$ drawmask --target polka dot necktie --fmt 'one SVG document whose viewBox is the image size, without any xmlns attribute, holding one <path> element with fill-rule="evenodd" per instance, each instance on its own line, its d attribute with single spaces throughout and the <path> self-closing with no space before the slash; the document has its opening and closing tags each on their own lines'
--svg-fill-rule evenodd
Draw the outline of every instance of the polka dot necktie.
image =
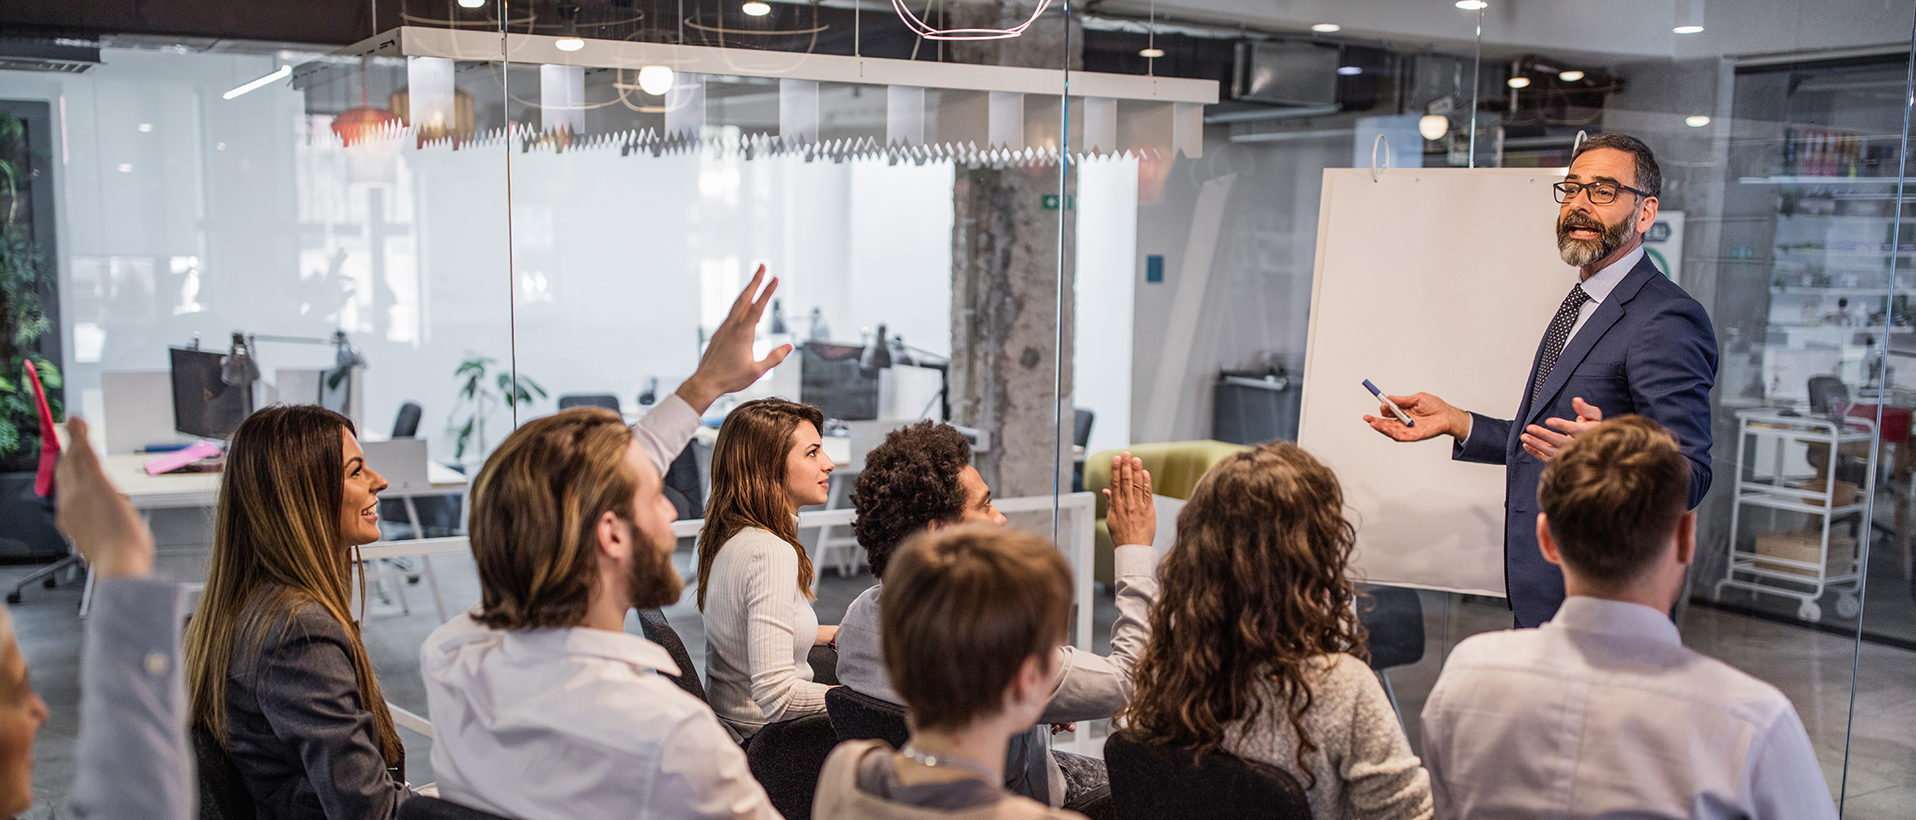
<svg viewBox="0 0 1916 820">
<path fill-rule="evenodd" d="M 1536 401 L 1575 325 L 1582 306 L 1590 298 L 1578 284 L 1573 286 L 1562 302 L 1549 326 L 1532 390 L 1531 401 Z"/>
</svg>

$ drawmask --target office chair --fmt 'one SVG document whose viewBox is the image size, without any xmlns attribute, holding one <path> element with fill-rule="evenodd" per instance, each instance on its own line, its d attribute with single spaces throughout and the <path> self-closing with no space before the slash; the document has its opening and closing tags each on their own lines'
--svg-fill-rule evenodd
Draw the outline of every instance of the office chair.
<svg viewBox="0 0 1916 820">
<path fill-rule="evenodd" d="M 904 707 L 853 690 L 845 685 L 828 689 L 825 697 L 828 714 L 839 737 L 844 740 L 882 739 L 895 748 L 901 748 L 909 738 L 909 730 Z"/>
<path fill-rule="evenodd" d="M 829 714 L 815 714 L 764 726 L 749 741 L 745 749 L 749 770 L 765 789 L 772 805 L 788 820 L 803 820 L 811 817 L 818 778 L 826 759 L 839 740 Z"/>
<path fill-rule="evenodd" d="M 1084 408 L 1075 408 L 1073 420 L 1073 448 L 1087 448 L 1095 417 L 1094 411 Z M 1084 456 L 1074 454 L 1073 482 L 1072 487 L 1073 492 L 1084 491 Z"/>
<path fill-rule="evenodd" d="M 1296 777 L 1277 767 L 1216 751 L 1194 758 L 1189 749 L 1135 742 L 1122 731 L 1110 735 L 1104 750 L 1110 778 L 1112 804 L 1116 820 L 1153 820 L 1170 817 L 1196 820 L 1251 817 L 1306 820 L 1312 817 L 1308 796 Z"/>
<path fill-rule="evenodd" d="M 1367 630 L 1371 667 L 1378 676 L 1391 703 L 1402 723 L 1403 719 L 1388 673 L 1388 669 L 1417 663 L 1425 655 L 1426 639 L 1421 602 L 1416 592 L 1407 588 L 1371 585 L 1364 589 L 1370 600 L 1359 602 L 1359 620 Z"/>
<path fill-rule="evenodd" d="M 688 444 L 669 465 L 663 478 L 664 493 L 674 506 L 677 520 L 688 520 L 702 517 L 705 501 L 694 446 Z"/>
<path fill-rule="evenodd" d="M 399 820 L 509 820 L 509 818 L 454 803 L 444 799 L 420 795 L 416 795 L 401 803 L 397 816 Z"/>
<path fill-rule="evenodd" d="M 589 406 L 606 408 L 618 412 L 623 412 L 617 396 L 612 394 L 569 394 L 560 396 L 557 401 L 557 405 L 560 410 L 581 406 Z"/>
<path fill-rule="evenodd" d="M 19 500 L 12 506 L 17 517 L 9 525 L 19 525 L 20 529 L 9 531 L 8 535 L 24 540 L 43 541 L 67 546 L 66 554 L 20 579 L 6 596 L 7 604 L 21 604 L 25 587 L 38 583 L 49 589 L 55 588 L 59 582 L 61 573 L 66 572 L 69 582 L 83 577 L 87 570 L 80 554 L 71 548 L 54 524 L 54 503 L 51 497 L 34 496 L 31 484 L 23 484 Z"/>
<path fill-rule="evenodd" d="M 194 725 L 190 731 L 197 771 L 199 807 L 199 820 L 255 820 L 257 812 L 256 806 L 231 758 L 209 731 L 202 726 Z"/>
<path fill-rule="evenodd" d="M 657 608 L 638 609 L 638 615 L 643 635 L 648 640 L 661 645 L 679 668 L 681 674 L 672 678 L 677 685 L 702 703 L 706 702 L 706 694 L 688 651 L 677 632 L 669 623 L 661 610 Z"/>
<path fill-rule="evenodd" d="M 394 424 L 391 438 L 398 439 L 407 439 L 416 437 L 417 430 L 423 412 L 421 405 L 415 402 L 407 401 L 400 406 Z"/>
</svg>

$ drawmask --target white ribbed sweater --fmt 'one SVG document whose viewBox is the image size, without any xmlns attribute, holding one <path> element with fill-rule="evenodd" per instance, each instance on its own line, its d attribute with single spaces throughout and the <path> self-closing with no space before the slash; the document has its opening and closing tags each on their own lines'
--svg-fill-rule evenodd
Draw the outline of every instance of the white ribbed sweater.
<svg viewBox="0 0 1916 820">
<path fill-rule="evenodd" d="M 818 618 L 798 581 L 798 558 L 794 548 L 769 530 L 746 527 L 723 544 L 712 564 L 702 616 L 706 635 L 706 664 L 708 700 L 715 713 L 742 738 L 749 738 L 765 725 L 824 712 L 826 684 L 816 683 L 807 657 L 817 638 Z"/>
</svg>

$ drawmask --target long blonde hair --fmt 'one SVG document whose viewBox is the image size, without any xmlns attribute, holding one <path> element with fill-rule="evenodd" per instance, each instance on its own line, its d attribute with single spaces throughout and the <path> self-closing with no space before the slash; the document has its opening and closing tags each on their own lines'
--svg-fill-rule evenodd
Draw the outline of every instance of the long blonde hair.
<svg viewBox="0 0 1916 820">
<path fill-rule="evenodd" d="M 345 629 L 362 707 L 372 715 L 377 744 L 388 766 L 402 763 L 404 751 L 350 609 L 352 555 L 340 548 L 340 513 L 344 500 L 342 431 L 355 432 L 349 419 L 318 406 L 271 406 L 252 415 L 233 434 L 218 498 L 212 558 L 205 591 L 184 638 L 192 720 L 228 747 L 227 697 L 229 671 L 237 657 L 250 670 L 260 657 L 266 636 L 275 626 L 289 623 L 297 606 L 319 605 Z M 272 591 L 254 602 L 255 593 L 264 588 Z M 249 636 L 245 646 L 239 645 L 236 635 Z"/>
<path fill-rule="evenodd" d="M 792 546 L 798 555 L 799 571 L 796 583 L 809 599 L 814 567 L 799 538 L 792 503 L 786 487 L 786 473 L 795 429 L 807 422 L 822 433 L 823 413 L 815 407 L 775 398 L 744 402 L 729 412 L 720 430 L 711 461 L 711 492 L 698 542 L 698 607 L 703 610 L 713 564 L 721 547 L 742 529 L 754 527 L 770 531 Z"/>
</svg>

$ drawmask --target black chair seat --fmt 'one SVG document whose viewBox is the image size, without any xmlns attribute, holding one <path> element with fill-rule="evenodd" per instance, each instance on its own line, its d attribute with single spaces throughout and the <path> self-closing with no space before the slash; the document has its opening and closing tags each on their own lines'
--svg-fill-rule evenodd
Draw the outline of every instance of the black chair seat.
<svg viewBox="0 0 1916 820">
<path fill-rule="evenodd" d="M 828 713 L 839 737 L 845 740 L 877 739 L 886 741 L 894 748 L 902 748 L 909 738 L 909 730 L 904 707 L 853 690 L 843 685 L 827 690 L 825 699 Z"/>
<path fill-rule="evenodd" d="M 509 818 L 468 807 L 439 798 L 417 795 L 401 803 L 398 813 L 398 820 L 509 820 Z"/>
<path fill-rule="evenodd" d="M 1116 820 L 1154 820 L 1171 817 L 1195 820 L 1254 817 L 1262 818 L 1311 820 L 1310 804 L 1304 788 L 1294 776 L 1274 766 L 1218 752 L 1195 757 L 1189 749 L 1134 742 L 1123 732 L 1116 732 L 1106 741 L 1105 758 L 1110 777 L 1112 803 Z"/>
<path fill-rule="evenodd" d="M 1415 663 L 1423 658 L 1426 648 L 1426 639 L 1421 601 L 1414 590 L 1400 587 L 1368 586 L 1364 591 L 1369 599 L 1367 603 L 1360 599 L 1359 620 L 1367 629 L 1371 668 L 1379 671 Z"/>
<path fill-rule="evenodd" d="M 819 777 L 826 759 L 840 740 L 828 714 L 816 714 L 793 720 L 770 724 L 760 729 L 747 744 L 746 755 L 750 771 L 765 789 L 772 805 L 788 820 L 803 820 L 811 817 L 814 797 Z"/>
</svg>

